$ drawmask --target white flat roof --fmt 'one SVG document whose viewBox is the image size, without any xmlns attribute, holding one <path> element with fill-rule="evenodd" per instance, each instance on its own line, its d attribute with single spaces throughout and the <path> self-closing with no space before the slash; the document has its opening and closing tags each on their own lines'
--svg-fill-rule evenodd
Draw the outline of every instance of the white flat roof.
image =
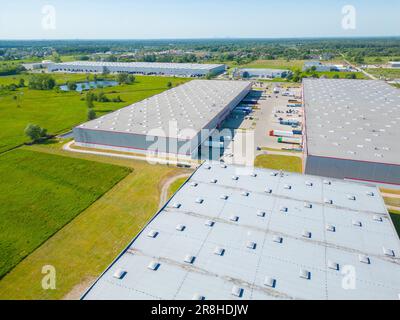
<svg viewBox="0 0 400 320">
<path fill-rule="evenodd" d="M 211 70 L 218 67 L 225 66 L 222 64 L 203 64 L 181 63 L 175 63 L 141 62 L 106 62 L 84 61 L 74 61 L 72 62 L 56 63 L 52 65 L 63 66 L 85 66 L 91 67 L 89 66 L 98 67 L 125 67 L 144 68 L 167 69 L 178 69 Z"/>
<path fill-rule="evenodd" d="M 208 299 L 398 299 L 400 292 L 400 242 L 378 189 L 373 186 L 333 179 L 259 169 L 250 169 L 234 166 L 222 167 L 218 164 L 204 163 L 104 273 L 87 293 L 83 299 L 179 299 L 186 300 L 201 297 Z M 127 272 L 123 278 L 119 279 L 121 271 Z M 344 279 L 346 274 L 356 278 Z"/>
<path fill-rule="evenodd" d="M 306 124 L 307 146 L 309 155 L 330 157 L 382 163 L 400 164 L 400 90 L 393 87 L 382 81 L 364 80 L 329 79 L 304 79 L 303 84 Z"/>
<path fill-rule="evenodd" d="M 153 129 L 161 129 L 170 137 L 177 137 L 176 132 L 170 132 L 170 121 L 175 121 L 178 129 L 178 137 L 184 139 L 190 139 L 202 129 L 213 119 L 230 103 L 251 85 L 251 82 L 241 81 L 199 80 L 194 80 L 139 102 L 78 126 L 78 128 L 84 129 L 147 135 L 151 133 Z M 191 132 L 184 129 L 192 129 Z M 185 132 L 179 132 L 181 130 L 185 130 Z"/>
</svg>

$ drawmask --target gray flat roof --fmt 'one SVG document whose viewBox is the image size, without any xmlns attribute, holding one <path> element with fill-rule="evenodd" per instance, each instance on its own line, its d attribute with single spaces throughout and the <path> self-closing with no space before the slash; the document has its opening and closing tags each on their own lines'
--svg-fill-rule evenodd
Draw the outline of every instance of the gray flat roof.
<svg viewBox="0 0 400 320">
<path fill-rule="evenodd" d="M 194 80 L 139 102 L 78 126 L 79 128 L 95 130 L 129 133 L 134 134 L 151 134 L 151 130 L 157 129 L 161 129 L 170 137 L 177 137 L 176 132 L 170 132 L 169 127 L 171 121 L 176 121 L 179 130 L 183 130 L 186 132 L 178 132 L 178 137 L 184 139 L 190 139 L 202 129 L 213 119 L 230 103 L 251 85 L 251 82 L 241 81 L 198 80 Z M 189 131 L 183 129 L 194 129 Z"/>
<path fill-rule="evenodd" d="M 101 67 L 127 67 L 144 68 L 167 69 L 192 69 L 199 70 L 197 69 L 206 70 L 211 70 L 218 67 L 225 66 L 222 64 L 202 64 L 180 63 L 172 63 L 150 62 L 106 62 L 84 61 L 72 61 L 74 62 L 55 63 L 52 65 L 67 66 L 91 66 L 96 67 L 94 66 Z"/>
<path fill-rule="evenodd" d="M 393 87 L 382 81 L 364 80 L 322 79 L 304 79 L 303 83 L 306 123 L 307 147 L 310 155 L 392 164 L 400 164 L 400 90 Z"/>
<path fill-rule="evenodd" d="M 235 166 L 224 167 L 215 163 L 204 163 L 193 175 L 87 292 L 83 299 L 178 299 L 183 300 L 201 297 L 208 299 L 398 299 L 400 292 L 400 242 L 378 189 L 374 186 L 340 180 L 260 169 L 247 169 Z M 350 273 L 356 277 L 348 279 L 345 275 Z M 118 272 L 124 276 L 120 279 L 114 275 Z M 345 287 L 352 284 L 353 279 L 355 287 Z"/>
</svg>

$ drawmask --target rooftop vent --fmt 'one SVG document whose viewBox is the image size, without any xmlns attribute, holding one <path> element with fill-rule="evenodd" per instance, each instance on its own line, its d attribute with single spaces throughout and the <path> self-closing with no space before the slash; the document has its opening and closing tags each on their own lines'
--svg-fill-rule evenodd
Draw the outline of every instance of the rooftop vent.
<svg viewBox="0 0 400 320">
<path fill-rule="evenodd" d="M 326 225 L 326 230 L 330 232 L 335 232 L 336 230 L 335 226 L 331 225 L 327 224 L 329 225 Z"/>
<path fill-rule="evenodd" d="M 225 251 L 226 250 L 220 247 L 216 247 L 214 250 L 214 254 L 217 255 L 222 256 L 224 253 Z"/>
<path fill-rule="evenodd" d="M 333 200 L 329 199 L 324 199 L 324 203 L 329 204 L 333 204 Z"/>
<path fill-rule="evenodd" d="M 192 298 L 192 300 L 205 300 L 205 297 L 197 293 L 195 293 Z"/>
<path fill-rule="evenodd" d="M 283 242 L 283 238 L 279 236 L 273 236 L 273 241 L 277 243 L 282 243 Z"/>
<path fill-rule="evenodd" d="M 243 289 L 237 286 L 233 286 L 231 293 L 232 295 L 237 297 L 241 297 L 243 293 Z"/>
<path fill-rule="evenodd" d="M 150 230 L 150 232 L 146 235 L 151 238 L 155 238 L 158 234 L 158 232 L 154 230 Z"/>
<path fill-rule="evenodd" d="M 305 202 L 304 205 L 305 208 L 312 208 L 312 204 L 307 202 Z"/>
<path fill-rule="evenodd" d="M 308 270 L 301 268 L 299 274 L 300 278 L 307 279 L 305 280 L 309 280 L 311 276 L 311 274 Z"/>
<path fill-rule="evenodd" d="M 349 195 L 347 196 L 348 200 L 354 200 L 352 201 L 356 200 L 356 197 L 354 195 Z"/>
<path fill-rule="evenodd" d="M 329 269 L 336 270 L 336 271 L 339 270 L 339 264 L 330 260 L 329 260 L 327 264 Z"/>
<path fill-rule="evenodd" d="M 198 185 L 198 183 L 194 182 L 192 182 L 191 185 L 193 187 L 197 187 Z"/>
<path fill-rule="evenodd" d="M 325 180 L 324 179 L 323 184 L 327 185 L 331 185 L 331 181 L 327 180 Z"/>
<path fill-rule="evenodd" d="M 394 251 L 392 249 L 388 249 L 384 247 L 383 248 L 384 255 L 394 257 L 395 255 Z"/>
<path fill-rule="evenodd" d="M 264 285 L 269 287 L 274 288 L 276 285 L 276 280 L 274 278 L 267 276 L 266 276 L 264 281 Z"/>
<path fill-rule="evenodd" d="M 204 168 L 206 170 L 210 170 L 211 168 L 211 166 L 209 165 L 205 165 Z"/>
<path fill-rule="evenodd" d="M 210 220 L 206 220 L 205 223 L 206 226 L 212 227 L 215 223 L 214 221 Z"/>
<path fill-rule="evenodd" d="M 283 212 L 288 212 L 288 208 L 283 206 L 281 208 L 280 206 L 280 211 Z"/>
<path fill-rule="evenodd" d="M 259 210 L 257 212 L 257 216 L 261 217 L 265 217 L 266 214 L 265 211 Z"/>
<path fill-rule="evenodd" d="M 220 199 L 225 200 L 229 199 L 228 198 L 228 196 L 226 195 L 222 195 L 221 194 Z"/>
<path fill-rule="evenodd" d="M 276 172 L 272 172 L 271 171 L 270 176 L 278 176 L 278 173 Z"/>
<path fill-rule="evenodd" d="M 370 264 L 370 258 L 368 256 L 361 254 L 359 256 L 359 260 L 361 263 Z"/>
<path fill-rule="evenodd" d="M 236 222 L 239 220 L 239 217 L 234 215 L 230 217 L 230 220 Z"/>
<path fill-rule="evenodd" d="M 221 164 L 221 166 L 220 167 L 224 169 L 228 167 L 227 166 L 226 164 Z"/>
<path fill-rule="evenodd" d="M 257 177 L 257 173 L 252 173 L 251 176 L 253 177 Z"/>
<path fill-rule="evenodd" d="M 205 200 L 201 198 L 197 198 L 195 202 L 199 204 L 202 204 L 204 201 Z"/>
<path fill-rule="evenodd" d="M 232 180 L 238 181 L 237 180 L 240 178 L 237 176 L 232 176 Z"/>
<path fill-rule="evenodd" d="M 362 222 L 361 221 L 353 220 L 352 223 L 353 225 L 358 227 L 362 227 Z"/>
<path fill-rule="evenodd" d="M 148 269 L 155 271 L 159 268 L 160 265 L 161 264 L 155 261 L 151 261 L 149 265 L 148 264 Z"/>
<path fill-rule="evenodd" d="M 241 193 L 242 196 L 247 196 L 245 197 L 249 196 L 249 192 L 244 191 L 244 192 Z"/>
<path fill-rule="evenodd" d="M 172 206 L 174 208 L 180 208 L 181 206 L 181 204 L 179 203 L 173 203 Z"/>
<path fill-rule="evenodd" d="M 367 194 L 367 196 L 374 196 L 375 195 L 374 192 L 369 191 L 365 194 Z"/>
<path fill-rule="evenodd" d="M 313 186 L 313 183 L 311 181 L 307 181 L 305 182 L 306 186 Z"/>
<path fill-rule="evenodd" d="M 249 241 L 246 243 L 246 247 L 250 249 L 255 249 L 256 247 L 256 243 L 251 241 Z"/>
<path fill-rule="evenodd" d="M 265 189 L 266 194 L 267 193 L 270 194 L 272 193 L 272 189 L 269 188 Z"/>
<path fill-rule="evenodd" d="M 213 184 L 217 183 L 217 179 L 212 179 L 211 178 L 210 183 L 214 183 Z"/>
<path fill-rule="evenodd" d="M 127 271 L 121 269 L 117 269 L 113 275 L 114 278 L 121 279 L 127 274 Z"/>
<path fill-rule="evenodd" d="M 190 255 L 186 255 L 184 259 L 184 262 L 191 264 L 194 262 L 195 258 L 194 256 Z"/>
<path fill-rule="evenodd" d="M 183 231 L 185 229 L 185 225 L 181 224 L 179 224 L 176 226 L 176 230 L 179 231 Z"/>
<path fill-rule="evenodd" d="M 305 231 L 302 232 L 302 237 L 307 238 L 311 238 L 312 236 L 311 232 L 305 230 Z"/>
<path fill-rule="evenodd" d="M 284 185 L 284 189 L 290 190 L 291 188 L 292 190 L 292 186 L 290 185 Z"/>
<path fill-rule="evenodd" d="M 382 217 L 378 215 L 374 215 L 373 218 L 374 221 L 381 222 L 383 221 Z"/>
</svg>

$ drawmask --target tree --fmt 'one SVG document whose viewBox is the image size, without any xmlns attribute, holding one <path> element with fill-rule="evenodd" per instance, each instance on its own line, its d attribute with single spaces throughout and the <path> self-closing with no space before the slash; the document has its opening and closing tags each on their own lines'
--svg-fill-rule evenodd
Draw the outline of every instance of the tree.
<svg viewBox="0 0 400 320">
<path fill-rule="evenodd" d="M 29 83 L 29 87 L 30 89 L 39 90 L 49 90 L 53 89 L 56 84 L 56 82 L 50 75 L 46 74 L 34 74 L 30 79 Z"/>
<path fill-rule="evenodd" d="M 37 125 L 31 124 L 29 124 L 25 129 L 25 134 L 33 141 L 31 142 L 36 142 L 43 138 L 47 136 L 47 130 Z"/>
<path fill-rule="evenodd" d="M 356 74 L 352 73 L 348 74 L 346 74 L 346 79 L 356 79 L 357 78 Z"/>
<path fill-rule="evenodd" d="M 87 115 L 87 119 L 90 120 L 92 120 L 96 118 L 96 112 L 92 109 L 88 109 Z"/>
<path fill-rule="evenodd" d="M 168 81 L 170 82 L 167 82 L 167 88 L 172 88 L 172 82 Z"/>
<path fill-rule="evenodd" d="M 91 92 L 90 91 L 86 93 L 86 103 L 88 108 L 90 109 L 94 108 L 94 104 L 93 102 L 95 99 L 95 95 Z"/>
<path fill-rule="evenodd" d="M 134 83 L 135 79 L 135 77 L 134 76 L 127 73 L 119 73 L 117 76 L 117 82 L 120 84 L 130 84 Z"/>
<path fill-rule="evenodd" d="M 21 88 L 25 87 L 25 81 L 22 77 L 19 81 L 18 87 L 19 86 Z"/>
<path fill-rule="evenodd" d="M 77 87 L 77 84 L 76 83 L 72 81 L 68 81 L 67 83 L 67 87 L 69 91 L 76 91 Z"/>
<path fill-rule="evenodd" d="M 334 76 L 333 74 L 333 79 L 338 79 L 341 77 L 337 74 L 335 74 Z"/>
</svg>

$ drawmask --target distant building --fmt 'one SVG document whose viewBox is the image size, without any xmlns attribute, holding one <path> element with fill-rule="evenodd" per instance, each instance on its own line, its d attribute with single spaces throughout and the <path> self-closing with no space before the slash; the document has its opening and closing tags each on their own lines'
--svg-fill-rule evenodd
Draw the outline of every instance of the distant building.
<svg viewBox="0 0 400 320">
<path fill-rule="evenodd" d="M 48 66 L 49 72 L 61 72 L 84 73 L 103 73 L 107 71 L 111 73 L 125 73 L 149 75 L 166 75 L 173 76 L 196 77 L 204 76 L 211 73 L 214 74 L 219 74 L 225 72 L 226 66 L 222 64 L 201 64 L 179 63 L 134 62 L 104 62 L 82 61 L 77 61 L 75 62 L 55 63 Z"/>
<path fill-rule="evenodd" d="M 381 81 L 365 80 L 303 79 L 303 98 L 305 118 L 305 173 L 310 174 L 338 178 L 365 181 L 378 184 L 400 186 L 400 129 L 400 97 L 399 90 Z"/>
<path fill-rule="evenodd" d="M 87 291 L 81 299 L 90 300 L 148 300 L 284 300 L 288 299 L 333 300 L 349 299 L 358 300 L 382 299 L 398 300 L 400 289 L 400 241 L 378 189 L 374 186 L 346 181 L 291 173 L 205 162 L 143 229 L 107 269 Z"/>
<path fill-rule="evenodd" d="M 53 62 L 50 60 L 44 60 L 41 62 L 29 63 L 25 63 L 21 65 L 27 70 L 35 70 L 44 68 L 48 68 Z"/>
<path fill-rule="evenodd" d="M 290 72 L 289 70 L 274 69 L 244 68 L 242 69 L 235 69 L 233 73 L 234 77 L 238 77 L 246 79 L 248 78 L 263 79 L 284 78 L 286 78 Z"/>
<path fill-rule="evenodd" d="M 328 64 L 324 64 L 319 61 L 306 61 L 303 68 L 303 71 L 306 71 L 314 67 L 315 67 L 315 71 L 319 72 L 336 71 L 336 67 L 334 65 Z"/>
<path fill-rule="evenodd" d="M 400 62 L 389 62 L 389 66 L 392 68 L 400 68 Z"/>
</svg>

